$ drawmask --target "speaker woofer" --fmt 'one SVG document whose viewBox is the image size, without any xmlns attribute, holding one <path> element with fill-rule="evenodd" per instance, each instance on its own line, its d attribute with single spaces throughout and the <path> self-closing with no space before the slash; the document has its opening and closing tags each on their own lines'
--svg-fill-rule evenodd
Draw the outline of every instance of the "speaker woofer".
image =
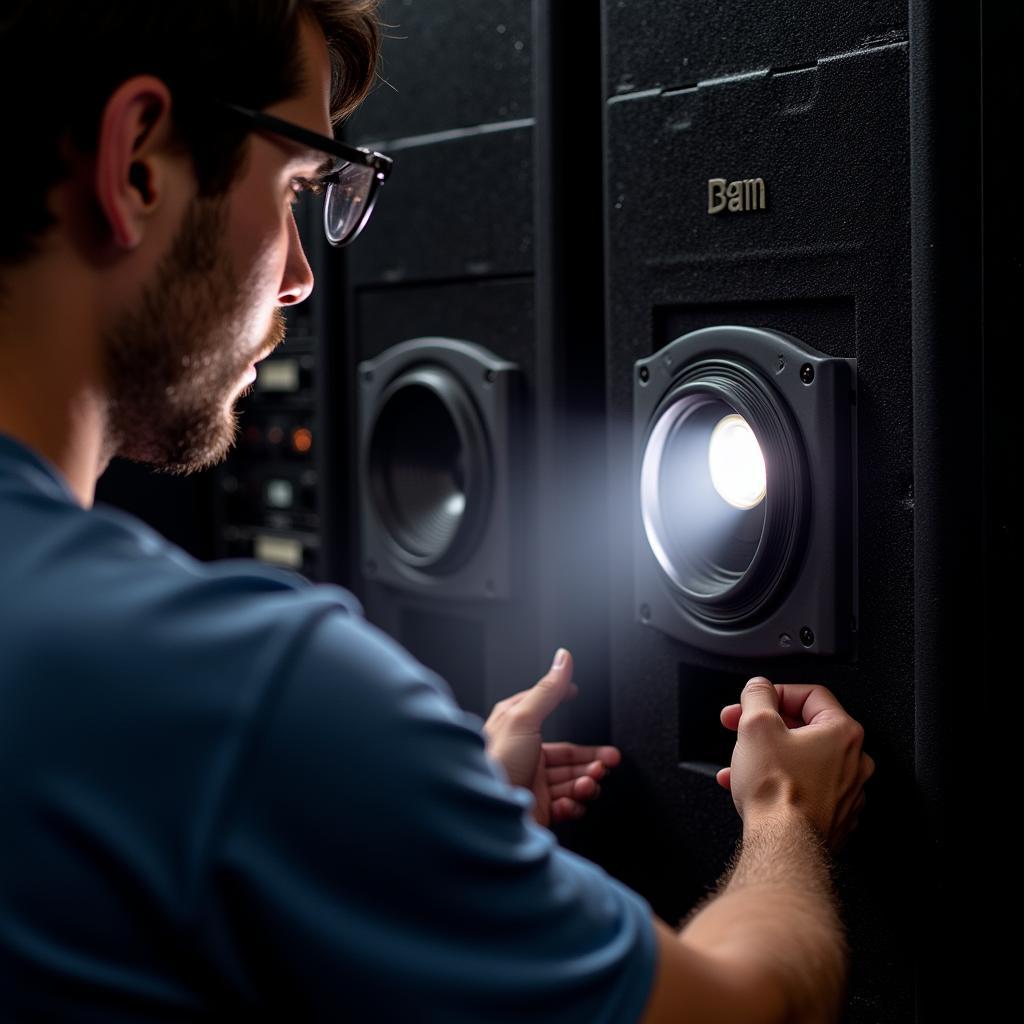
<svg viewBox="0 0 1024 1024">
<path fill-rule="evenodd" d="M 767 612 L 781 591 L 799 545 L 808 498 L 807 472 L 798 432 L 785 407 L 774 396 L 772 386 L 746 365 L 725 358 L 700 361 L 685 370 L 655 409 L 641 457 L 641 515 L 647 542 L 680 601 L 696 618 L 712 624 L 738 626 Z M 717 426 L 736 417 L 751 430 L 764 457 L 765 496 L 742 508 L 722 497 L 713 479 L 709 450 Z"/>
<path fill-rule="evenodd" d="M 635 606 L 639 622 L 702 651 L 731 658 L 834 653 L 852 644 L 856 607 L 855 360 L 822 354 L 793 337 L 772 329 L 724 325 L 690 331 L 634 364 Z"/>
<path fill-rule="evenodd" d="M 517 366 L 474 342 L 442 337 L 422 337 L 403 341 L 358 364 L 358 493 L 361 568 L 367 583 L 454 600 L 498 600 L 510 597 L 519 549 L 513 535 L 517 532 L 522 452 L 520 372 Z"/>
<path fill-rule="evenodd" d="M 484 427 L 469 395 L 456 378 L 443 367 L 426 365 L 413 368 L 393 380 L 381 397 L 380 410 L 371 431 L 368 473 L 374 507 L 392 543 L 394 556 L 407 565 L 423 571 L 444 572 L 457 566 L 469 555 L 487 518 L 491 495 L 490 460 Z"/>
</svg>

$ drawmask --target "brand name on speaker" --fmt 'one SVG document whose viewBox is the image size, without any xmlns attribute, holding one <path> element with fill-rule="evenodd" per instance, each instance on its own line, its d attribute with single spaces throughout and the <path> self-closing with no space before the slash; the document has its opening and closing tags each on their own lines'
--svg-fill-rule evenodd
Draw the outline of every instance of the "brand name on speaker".
<svg viewBox="0 0 1024 1024">
<path fill-rule="evenodd" d="M 708 214 L 715 214 L 726 211 L 731 212 L 745 212 L 766 209 L 766 192 L 764 179 L 758 178 L 731 181 L 721 178 L 708 179 Z"/>
</svg>

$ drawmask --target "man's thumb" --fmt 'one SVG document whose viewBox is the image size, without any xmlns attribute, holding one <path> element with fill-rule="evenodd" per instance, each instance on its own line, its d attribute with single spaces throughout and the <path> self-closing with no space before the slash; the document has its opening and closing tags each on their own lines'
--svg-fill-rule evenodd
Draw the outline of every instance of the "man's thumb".
<svg viewBox="0 0 1024 1024">
<path fill-rule="evenodd" d="M 759 676 L 749 679 L 741 693 L 741 701 L 742 715 L 758 710 L 769 709 L 777 713 L 779 708 L 779 699 L 777 690 L 767 678 Z"/>
<path fill-rule="evenodd" d="M 571 654 L 561 647 L 556 653 L 553 663 L 547 674 L 525 694 L 519 709 L 537 727 L 559 706 L 569 693 L 572 677 L 573 666 Z"/>
</svg>

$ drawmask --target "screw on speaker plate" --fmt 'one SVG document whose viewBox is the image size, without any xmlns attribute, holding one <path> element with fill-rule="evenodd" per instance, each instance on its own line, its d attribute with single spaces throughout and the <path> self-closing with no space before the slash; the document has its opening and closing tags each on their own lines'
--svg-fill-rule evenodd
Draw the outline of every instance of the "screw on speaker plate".
<svg viewBox="0 0 1024 1024">
<path fill-rule="evenodd" d="M 813 631 L 808 626 L 803 626 L 800 632 L 800 640 L 804 647 L 809 647 L 813 646 L 815 639 Z"/>
<path fill-rule="evenodd" d="M 371 383 L 373 380 L 373 372 L 370 370 L 365 370 L 362 374 L 362 379 L 364 383 Z"/>
<path fill-rule="evenodd" d="M 496 375 L 495 371 L 491 369 L 487 369 L 483 374 L 483 378 L 486 385 L 490 385 L 494 383 L 496 379 Z"/>
<path fill-rule="evenodd" d="M 651 617 L 651 609 L 646 603 L 640 605 L 639 612 L 642 622 L 649 622 Z"/>
<path fill-rule="evenodd" d="M 810 363 L 806 363 L 801 366 L 800 373 L 800 379 L 805 385 L 809 385 L 813 382 L 815 374 L 814 367 Z"/>
<path fill-rule="evenodd" d="M 639 369 L 639 379 L 642 384 L 647 384 L 650 378 L 650 373 L 648 367 L 644 366 Z"/>
</svg>

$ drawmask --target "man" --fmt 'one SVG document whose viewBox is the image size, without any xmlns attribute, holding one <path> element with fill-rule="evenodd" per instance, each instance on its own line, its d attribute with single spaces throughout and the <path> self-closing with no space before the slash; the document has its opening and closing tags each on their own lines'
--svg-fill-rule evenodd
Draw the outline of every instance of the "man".
<svg viewBox="0 0 1024 1024">
<path fill-rule="evenodd" d="M 861 750 L 862 731 L 824 688 L 751 681 L 721 720 L 739 735 L 731 767 L 720 774 L 744 821 L 743 845 L 724 888 L 677 933 L 654 918 L 641 898 L 558 845 L 542 824 L 581 813 L 618 751 L 541 743 L 542 720 L 574 691 L 571 656 L 561 650 L 544 680 L 496 706 L 483 731 L 453 705 L 443 683 L 362 620 L 350 594 L 248 562 L 200 565 L 127 516 L 92 507 L 95 480 L 115 454 L 183 473 L 220 459 L 234 436 L 233 402 L 282 335 L 280 308 L 305 300 L 314 284 L 290 213 L 294 194 L 328 169 L 341 184 L 330 127 L 366 94 L 377 55 L 375 0 L 185 0 L 176 4 L 54 2 L 8 5 L 0 19 L 0 61 L 8 136 L 6 214 L 0 242 L 0 797 L 5 827 L 0 853 L 0 1018 L 15 1020 L 200 1020 L 242 1015 L 291 1020 L 508 1021 L 827 1021 L 837 1015 L 844 979 L 843 937 L 829 885 L 828 858 L 856 824 L 872 762 Z"/>
</svg>

